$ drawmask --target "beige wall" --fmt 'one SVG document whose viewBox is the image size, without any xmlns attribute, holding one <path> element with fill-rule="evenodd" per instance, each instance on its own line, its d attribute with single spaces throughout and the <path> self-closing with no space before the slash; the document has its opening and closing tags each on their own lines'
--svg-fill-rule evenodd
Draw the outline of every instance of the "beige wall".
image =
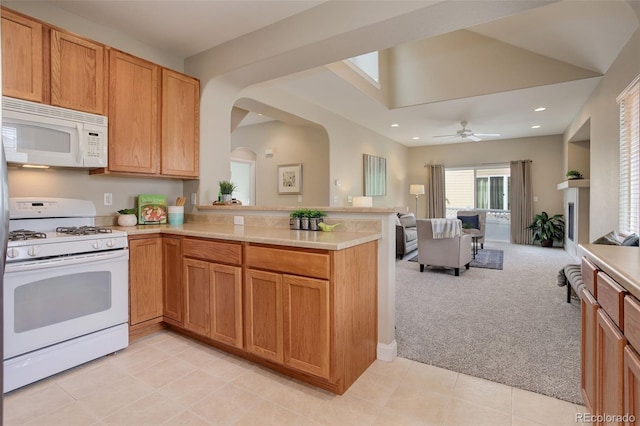
<svg viewBox="0 0 640 426">
<path fill-rule="evenodd" d="M 84 199 L 91 201 L 95 204 L 98 216 L 106 216 L 115 215 L 118 210 L 126 208 L 133 208 L 137 206 L 137 198 L 139 194 L 163 194 L 167 196 L 167 202 L 173 204 L 178 196 L 183 195 L 183 188 L 182 181 L 173 179 L 162 179 L 118 177 L 99 175 L 88 175 L 87 171 L 78 170 L 54 169 L 43 170 L 10 168 L 8 175 L 10 197 L 41 196 Z M 113 193 L 113 206 L 103 206 L 103 193 Z"/>
<path fill-rule="evenodd" d="M 425 164 L 443 164 L 447 167 L 466 166 L 479 166 L 500 163 L 508 163 L 513 160 L 532 160 L 532 178 L 533 194 L 539 199 L 534 204 L 534 213 L 545 211 L 550 214 L 563 213 L 563 193 L 557 190 L 557 184 L 564 180 L 563 163 L 563 145 L 561 136 L 540 137 L 493 141 L 475 142 L 410 148 L 408 163 L 408 179 L 413 183 L 424 183 L 426 178 Z M 425 217 L 425 202 L 423 197 L 419 203 L 418 216 Z"/>
<path fill-rule="evenodd" d="M 640 74 L 640 29 L 631 38 L 607 72 L 603 79 L 565 133 L 564 138 L 566 144 L 588 119 L 590 122 L 590 222 L 589 231 L 591 241 L 613 230 L 618 229 L 619 187 L 619 109 L 615 99 L 635 77 Z"/>
<path fill-rule="evenodd" d="M 302 126 L 293 126 L 277 120 L 265 123 L 237 128 L 231 135 L 231 149 L 248 148 L 256 154 L 256 205 L 269 206 L 293 206 L 297 205 L 316 206 L 324 206 L 329 205 L 329 143 L 327 135 L 322 129 Z M 302 201 L 298 200 L 299 195 L 279 195 L 277 189 L 277 165 L 301 163 L 303 172 Z M 273 157 L 266 158 L 265 153 L 266 148 L 274 149 Z"/>
</svg>

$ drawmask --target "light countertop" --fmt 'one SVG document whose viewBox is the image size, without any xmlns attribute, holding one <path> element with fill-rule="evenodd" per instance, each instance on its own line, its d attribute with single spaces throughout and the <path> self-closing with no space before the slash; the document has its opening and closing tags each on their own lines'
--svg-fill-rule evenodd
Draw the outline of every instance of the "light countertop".
<svg viewBox="0 0 640 426">
<path fill-rule="evenodd" d="M 205 223 L 187 223 L 183 225 L 139 225 L 132 227 L 111 227 L 115 230 L 125 231 L 129 235 L 136 235 L 158 233 L 227 240 L 307 248 L 331 250 L 340 250 L 381 239 L 382 234 L 374 232 L 332 232 L 297 230 L 291 230 L 283 228 L 242 226 Z"/>
<path fill-rule="evenodd" d="M 590 244 L 584 244 L 579 246 L 584 250 L 587 257 L 601 269 L 609 275 L 634 296 L 640 299 L 640 248 L 636 247 Z"/>
</svg>

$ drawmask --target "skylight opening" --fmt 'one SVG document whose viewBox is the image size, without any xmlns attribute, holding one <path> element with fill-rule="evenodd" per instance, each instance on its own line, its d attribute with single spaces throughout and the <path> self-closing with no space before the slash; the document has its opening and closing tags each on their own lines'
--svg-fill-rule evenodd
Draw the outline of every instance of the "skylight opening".
<svg viewBox="0 0 640 426">
<path fill-rule="evenodd" d="M 378 51 L 374 51 L 369 53 L 350 58 L 345 61 L 348 65 L 371 83 L 378 88 L 380 88 L 379 75 L 379 64 Z"/>
</svg>

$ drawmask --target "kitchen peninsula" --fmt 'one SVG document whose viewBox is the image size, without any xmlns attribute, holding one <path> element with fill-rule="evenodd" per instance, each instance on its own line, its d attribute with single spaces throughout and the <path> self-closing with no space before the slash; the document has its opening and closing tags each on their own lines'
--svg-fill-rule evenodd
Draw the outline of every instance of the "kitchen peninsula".
<svg viewBox="0 0 640 426">
<path fill-rule="evenodd" d="M 125 228 L 130 239 L 130 334 L 132 339 L 166 326 L 176 331 L 283 373 L 339 394 L 343 393 L 376 358 L 378 339 L 378 244 L 382 237 L 379 224 L 368 230 L 331 232 L 288 230 L 288 216 L 243 217 L 244 226 L 233 225 L 239 216 L 189 215 L 185 225 L 148 225 Z M 353 221 L 344 227 L 361 226 L 367 221 Z"/>
</svg>

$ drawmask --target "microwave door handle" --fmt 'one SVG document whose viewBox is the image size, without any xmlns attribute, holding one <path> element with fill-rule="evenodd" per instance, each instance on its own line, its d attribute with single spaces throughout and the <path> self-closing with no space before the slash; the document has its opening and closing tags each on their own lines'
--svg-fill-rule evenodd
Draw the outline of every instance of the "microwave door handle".
<svg viewBox="0 0 640 426">
<path fill-rule="evenodd" d="M 83 139 L 82 141 L 83 135 L 83 129 L 82 124 L 78 123 L 76 123 L 76 127 L 78 134 L 78 147 L 77 160 L 77 164 L 82 165 L 83 163 Z"/>
</svg>

